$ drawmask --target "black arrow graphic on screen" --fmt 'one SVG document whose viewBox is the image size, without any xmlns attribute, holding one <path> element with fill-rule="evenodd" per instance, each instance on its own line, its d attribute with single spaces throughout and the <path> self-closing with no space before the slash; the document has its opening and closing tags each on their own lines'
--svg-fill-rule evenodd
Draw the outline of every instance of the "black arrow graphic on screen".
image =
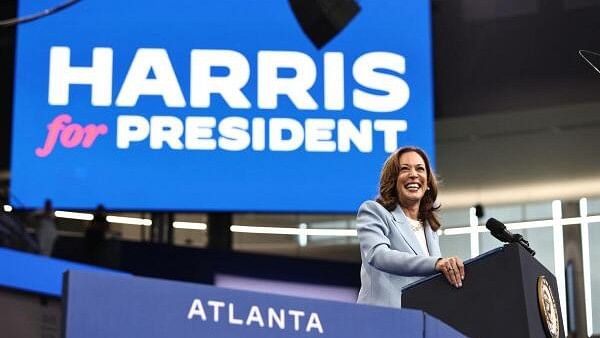
<svg viewBox="0 0 600 338">
<path fill-rule="evenodd" d="M 296 18 L 299 24 L 306 35 L 319 50 L 324 46 L 348 25 L 348 23 L 360 12 L 360 7 L 356 1 L 352 0 L 289 0 L 289 3 Z"/>
</svg>

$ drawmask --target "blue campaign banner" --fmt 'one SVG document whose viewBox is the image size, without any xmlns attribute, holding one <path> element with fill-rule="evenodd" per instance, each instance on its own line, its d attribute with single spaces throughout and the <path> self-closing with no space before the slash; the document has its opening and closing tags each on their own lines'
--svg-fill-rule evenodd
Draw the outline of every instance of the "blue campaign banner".
<svg viewBox="0 0 600 338">
<path fill-rule="evenodd" d="M 373 337 L 386 338 L 419 337 L 438 338 L 447 337 L 458 338 L 464 336 L 444 323 L 417 310 L 406 310 L 282 296 L 218 288 L 209 286 L 129 276 L 77 271 L 69 271 L 65 276 L 66 293 L 62 295 L 65 306 L 64 338 L 144 337 L 148 338 L 171 337 L 229 337 L 259 338 L 274 337 L 333 337 L 356 338 Z"/>
<path fill-rule="evenodd" d="M 383 161 L 395 148 L 405 145 L 417 145 L 434 157 L 430 10 L 428 1 L 373 0 L 330 2 L 351 6 L 338 14 L 333 8 L 320 8 L 331 15 L 329 25 L 318 23 L 319 7 L 302 6 L 313 1 L 248 0 L 179 1 L 168 3 L 151 0 L 85 0 L 49 16 L 18 27 L 17 38 L 11 184 L 13 203 L 21 207 L 39 207 L 47 197 L 59 208 L 94 209 L 100 202 L 110 209 L 139 210 L 305 212 L 354 212 L 362 201 L 376 195 L 378 178 Z M 56 1 L 19 1 L 19 14 L 24 15 L 54 6 Z M 314 25 L 340 31 L 325 38 L 315 37 Z"/>
</svg>

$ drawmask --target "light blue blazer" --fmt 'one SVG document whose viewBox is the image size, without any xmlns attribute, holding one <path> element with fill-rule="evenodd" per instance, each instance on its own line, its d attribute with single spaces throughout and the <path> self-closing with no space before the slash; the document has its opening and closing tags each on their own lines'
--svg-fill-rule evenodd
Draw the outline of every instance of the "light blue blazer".
<svg viewBox="0 0 600 338">
<path fill-rule="evenodd" d="M 401 308 L 401 288 L 427 275 L 435 273 L 435 264 L 441 256 L 438 236 L 429 225 L 425 225 L 425 235 L 430 257 L 424 253 L 409 223 L 400 206 L 391 212 L 375 201 L 366 201 L 359 208 L 357 219 L 357 228 L 360 245 L 362 263 L 361 268 L 361 288 L 356 302 L 360 303 Z"/>
</svg>

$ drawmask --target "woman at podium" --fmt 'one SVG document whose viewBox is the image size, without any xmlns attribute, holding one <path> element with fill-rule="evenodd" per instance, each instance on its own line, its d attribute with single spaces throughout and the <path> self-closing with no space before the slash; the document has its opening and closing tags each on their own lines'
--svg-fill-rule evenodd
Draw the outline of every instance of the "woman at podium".
<svg viewBox="0 0 600 338">
<path fill-rule="evenodd" d="M 385 162 L 381 173 L 378 198 L 374 201 L 366 201 L 360 206 L 357 217 L 357 228 L 362 260 L 361 271 L 361 288 L 356 302 L 391 307 L 401 307 L 401 288 L 425 276 L 438 272 L 442 272 L 450 284 L 457 288 L 461 287 L 465 275 L 463 261 L 457 257 L 441 257 L 437 232 L 441 225 L 436 213 L 439 208 L 435 203 L 438 191 L 437 181 L 426 154 L 422 149 L 414 147 L 403 147 L 391 154 Z"/>
</svg>

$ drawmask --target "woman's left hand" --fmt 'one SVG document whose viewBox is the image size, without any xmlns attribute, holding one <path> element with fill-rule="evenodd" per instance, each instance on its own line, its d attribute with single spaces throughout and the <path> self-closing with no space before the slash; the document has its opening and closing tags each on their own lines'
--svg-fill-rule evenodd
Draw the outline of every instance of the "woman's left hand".
<svg viewBox="0 0 600 338">
<path fill-rule="evenodd" d="M 454 256 L 452 257 L 444 258 L 440 258 L 436 263 L 435 269 L 440 272 L 442 272 L 450 284 L 458 288 L 462 287 L 462 281 L 464 280 L 465 274 L 464 266 L 463 261 L 458 257 Z"/>
</svg>

